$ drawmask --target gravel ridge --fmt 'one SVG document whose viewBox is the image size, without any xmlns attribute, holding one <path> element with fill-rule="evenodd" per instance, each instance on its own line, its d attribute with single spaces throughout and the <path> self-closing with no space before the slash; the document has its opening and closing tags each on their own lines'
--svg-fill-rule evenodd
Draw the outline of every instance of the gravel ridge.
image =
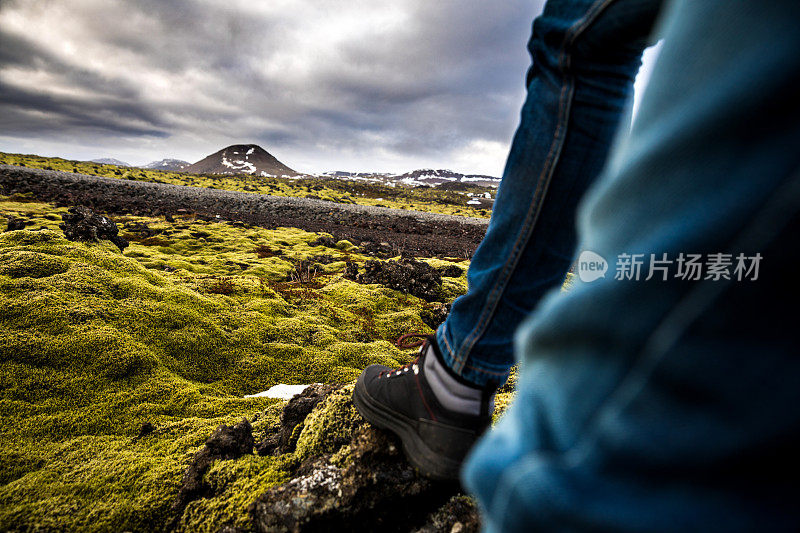
<svg viewBox="0 0 800 533">
<path fill-rule="evenodd" d="M 349 238 L 355 241 L 389 242 L 408 253 L 469 257 L 483 237 L 489 220 L 483 219 L 364 205 L 342 204 L 309 198 L 283 197 L 217 189 L 110 178 L 65 172 L 7 165 L 0 165 L 0 189 L 4 194 L 31 193 L 39 200 L 54 202 L 60 205 L 84 205 L 110 213 L 125 213 L 154 216 L 190 212 L 204 218 L 239 221 L 266 227 L 290 226 L 312 231 L 325 231 L 339 238 Z"/>
</svg>

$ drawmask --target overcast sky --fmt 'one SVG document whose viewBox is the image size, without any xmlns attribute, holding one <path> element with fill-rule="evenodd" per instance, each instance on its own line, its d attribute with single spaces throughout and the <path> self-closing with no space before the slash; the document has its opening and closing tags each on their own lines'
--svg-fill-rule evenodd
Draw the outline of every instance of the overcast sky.
<svg viewBox="0 0 800 533">
<path fill-rule="evenodd" d="M 169 156 L 194 162 L 230 144 L 256 142 L 296 171 L 346 170 L 399 172 L 428 167 L 500 175 L 524 96 L 524 75 L 530 61 L 525 48 L 532 19 L 541 9 L 543 0 L 271 0 L 267 1 L 239 0 L 0 0 L 0 150 L 81 159 L 113 157 L 138 165 Z"/>
</svg>

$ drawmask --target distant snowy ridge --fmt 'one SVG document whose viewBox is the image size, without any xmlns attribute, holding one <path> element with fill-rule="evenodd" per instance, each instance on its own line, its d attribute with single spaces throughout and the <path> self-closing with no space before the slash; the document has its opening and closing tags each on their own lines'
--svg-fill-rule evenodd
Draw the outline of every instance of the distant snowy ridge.
<svg viewBox="0 0 800 533">
<path fill-rule="evenodd" d="M 250 144 L 229 146 L 193 164 L 177 159 L 164 159 L 152 162 L 140 168 L 196 174 L 240 175 L 245 174 L 262 177 L 296 178 L 313 177 L 328 179 L 340 179 L 375 183 L 393 187 L 439 187 L 455 190 L 464 190 L 468 185 L 495 188 L 500 184 L 500 178 L 478 174 L 465 174 L 447 169 L 420 169 L 400 174 L 381 172 L 364 172 L 332 171 L 315 174 L 299 173 L 288 167 L 258 145 Z M 106 158 L 93 160 L 93 162 L 123 166 L 132 166 L 116 159 Z"/>
<path fill-rule="evenodd" d="M 184 160 L 166 158 L 158 161 L 154 161 L 143 166 L 142 168 L 166 171 L 181 171 L 190 166 L 192 164 Z"/>
<path fill-rule="evenodd" d="M 100 159 L 95 159 L 88 161 L 93 163 L 113 165 L 120 166 L 130 167 L 130 164 L 120 160 L 112 158 L 98 158 Z"/>
<path fill-rule="evenodd" d="M 497 187 L 501 179 L 487 175 L 465 174 L 444 169 L 420 169 L 402 174 L 351 172 L 340 171 L 326 172 L 317 176 L 321 177 L 381 183 L 391 186 L 399 185 L 415 187 L 420 186 L 429 186 L 433 187 L 448 183 L 461 183 L 489 187 Z"/>
</svg>

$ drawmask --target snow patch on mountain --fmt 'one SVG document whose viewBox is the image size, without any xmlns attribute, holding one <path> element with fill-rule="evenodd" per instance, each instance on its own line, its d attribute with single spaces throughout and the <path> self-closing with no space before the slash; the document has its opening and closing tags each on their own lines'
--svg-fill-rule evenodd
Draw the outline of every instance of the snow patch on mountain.
<svg viewBox="0 0 800 533">
<path fill-rule="evenodd" d="M 191 173 L 206 174 L 248 174 L 265 177 L 285 176 L 293 176 L 297 174 L 293 170 L 282 163 L 264 149 L 256 145 L 232 145 L 221 150 L 188 167 L 186 171 Z"/>
<path fill-rule="evenodd" d="M 256 172 L 256 168 L 254 164 L 253 164 L 248 161 L 239 159 L 239 160 L 232 161 L 228 160 L 226 154 L 223 154 L 222 161 L 222 165 L 223 165 L 237 171 L 240 171 L 251 174 Z M 233 155 L 239 155 L 239 152 L 233 152 Z"/>
</svg>

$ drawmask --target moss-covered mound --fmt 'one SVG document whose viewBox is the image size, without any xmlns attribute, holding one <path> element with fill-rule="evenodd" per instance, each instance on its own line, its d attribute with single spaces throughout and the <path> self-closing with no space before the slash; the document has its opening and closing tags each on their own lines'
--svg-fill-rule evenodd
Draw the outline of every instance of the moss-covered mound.
<svg viewBox="0 0 800 533">
<path fill-rule="evenodd" d="M 217 426 L 252 418 L 256 442 L 276 423 L 284 401 L 243 397 L 279 383 L 349 382 L 365 365 L 376 362 L 397 366 L 414 356 L 396 349 L 390 341 L 408 331 L 431 331 L 420 318 L 431 304 L 385 287 L 353 283 L 340 275 L 347 260 L 363 263 L 367 259 L 351 249 L 339 250 L 310 245 L 319 235 L 292 229 L 268 230 L 178 218 L 173 221 L 137 217 L 121 220 L 121 233 L 132 242 L 123 255 L 110 243 L 70 243 L 57 228 L 63 209 L 28 201 L 0 199 L 0 214 L 26 219 L 27 228 L 0 234 L 0 530 L 153 531 L 175 523 L 186 530 L 218 531 L 222 524 L 242 524 L 255 497 L 288 477 L 285 461 L 275 457 L 248 456 L 226 466 L 216 462 L 205 475 L 226 497 L 189 505 L 178 523 L 172 508 L 189 460 Z M 304 278 L 289 281 L 297 263 L 324 253 L 333 258 Z M 443 278 L 442 301 L 450 300 L 465 289 L 465 278 Z M 430 261 L 434 268 L 448 264 L 441 261 Z"/>
</svg>

